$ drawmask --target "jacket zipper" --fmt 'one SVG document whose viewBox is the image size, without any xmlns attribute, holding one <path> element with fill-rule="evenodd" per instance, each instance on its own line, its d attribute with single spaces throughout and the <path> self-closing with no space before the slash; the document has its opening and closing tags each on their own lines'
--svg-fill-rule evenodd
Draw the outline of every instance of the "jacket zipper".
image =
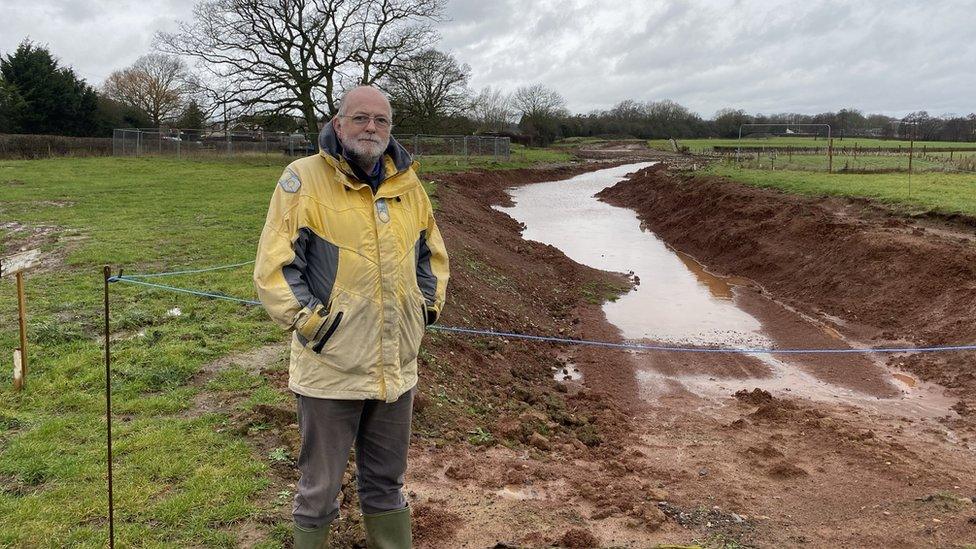
<svg viewBox="0 0 976 549">
<path fill-rule="evenodd" d="M 313 347 L 313 352 L 320 353 L 323 348 L 325 344 L 331 337 L 337 328 L 343 316 L 343 312 L 337 312 L 336 317 L 324 335 L 320 342 Z"/>
</svg>

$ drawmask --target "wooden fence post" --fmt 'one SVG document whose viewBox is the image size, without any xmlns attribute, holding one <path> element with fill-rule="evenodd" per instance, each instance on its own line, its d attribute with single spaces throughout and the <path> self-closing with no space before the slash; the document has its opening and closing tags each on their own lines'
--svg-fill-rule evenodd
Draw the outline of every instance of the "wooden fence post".
<svg viewBox="0 0 976 549">
<path fill-rule="evenodd" d="M 26 382 L 26 378 L 28 370 L 28 359 L 26 325 L 26 302 L 24 290 L 23 272 L 36 265 L 40 258 L 40 250 L 29 250 L 0 260 L 0 277 L 14 275 L 16 276 L 16 282 L 18 298 L 18 312 L 20 348 L 14 352 L 14 389 L 20 391 Z"/>
</svg>

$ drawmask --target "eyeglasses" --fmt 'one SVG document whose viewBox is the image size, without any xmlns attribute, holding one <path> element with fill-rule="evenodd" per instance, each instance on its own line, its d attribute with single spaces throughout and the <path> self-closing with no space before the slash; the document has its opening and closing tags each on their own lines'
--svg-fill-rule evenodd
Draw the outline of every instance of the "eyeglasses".
<svg viewBox="0 0 976 549">
<path fill-rule="evenodd" d="M 377 129 L 385 130 L 391 128 L 392 124 L 391 120 L 383 116 L 355 115 L 350 116 L 348 115 L 340 115 L 340 117 L 350 119 L 355 126 L 360 127 L 366 127 L 372 119 Z"/>
</svg>

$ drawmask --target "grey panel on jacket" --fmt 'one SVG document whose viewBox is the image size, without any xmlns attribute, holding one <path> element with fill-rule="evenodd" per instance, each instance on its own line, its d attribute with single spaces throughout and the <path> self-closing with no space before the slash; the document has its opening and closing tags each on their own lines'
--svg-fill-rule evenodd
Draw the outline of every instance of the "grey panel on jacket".
<svg viewBox="0 0 976 549">
<path fill-rule="evenodd" d="M 323 239 L 307 228 L 301 228 L 294 244 L 295 258 L 290 264 L 283 267 L 283 274 L 297 300 L 305 307 L 313 308 L 320 303 L 328 304 L 335 282 L 338 265 L 339 250 L 337 246 Z"/>
<path fill-rule="evenodd" d="M 421 231 L 416 244 L 417 278 L 418 285 L 428 305 L 433 304 L 436 296 L 437 277 L 432 273 L 430 262 L 431 252 L 427 244 L 426 235 L 426 230 Z"/>
</svg>

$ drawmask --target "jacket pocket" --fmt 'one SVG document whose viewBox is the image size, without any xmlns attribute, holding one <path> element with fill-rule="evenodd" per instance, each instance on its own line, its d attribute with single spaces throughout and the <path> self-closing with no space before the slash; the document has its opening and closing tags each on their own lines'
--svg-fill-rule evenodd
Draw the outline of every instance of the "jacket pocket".
<svg viewBox="0 0 976 549">
<path fill-rule="evenodd" d="M 369 370 L 380 362 L 382 320 L 378 305 L 371 300 L 339 289 L 331 304 L 334 312 L 323 332 L 320 348 L 317 343 L 308 347 L 307 357 L 328 370 L 345 374 L 367 374 Z M 341 312 L 342 317 L 337 320 Z"/>
<path fill-rule="evenodd" d="M 320 340 L 316 343 L 312 349 L 315 353 L 320 354 L 325 345 L 335 332 L 337 328 L 338 328 L 344 314 L 342 311 L 336 313 L 335 318 L 325 332 Z"/>
</svg>

